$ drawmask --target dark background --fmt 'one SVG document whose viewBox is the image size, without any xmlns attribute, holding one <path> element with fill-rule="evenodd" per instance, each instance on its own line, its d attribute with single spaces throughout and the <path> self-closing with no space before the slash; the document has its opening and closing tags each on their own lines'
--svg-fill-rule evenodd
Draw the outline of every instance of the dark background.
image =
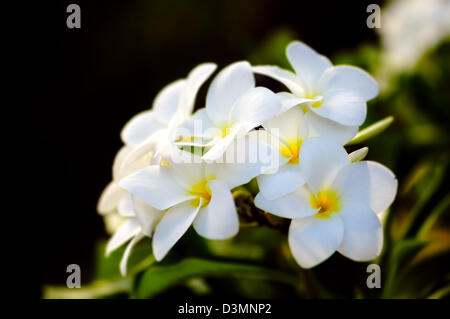
<svg viewBox="0 0 450 319">
<path fill-rule="evenodd" d="M 278 28 L 289 28 L 301 39 L 319 52 L 331 57 L 342 50 L 351 50 L 362 43 L 377 41 L 375 31 L 366 27 L 366 5 L 382 1 L 274 1 L 260 0 L 238 1 L 143 1 L 79 1 L 42 1 L 29 7 L 36 22 L 29 25 L 26 40 L 30 67 L 24 80 L 30 83 L 31 91 L 25 93 L 31 100 L 25 108 L 22 124 L 28 152 L 25 160 L 31 172 L 30 194 L 24 203 L 31 205 L 26 217 L 34 231 L 31 255 L 38 269 L 40 283 L 65 284 L 67 264 L 76 263 L 86 270 L 91 267 L 95 239 L 106 236 L 101 217 L 96 214 L 96 204 L 101 191 L 111 179 L 111 167 L 114 156 L 121 145 L 119 134 L 122 127 L 132 115 L 151 107 L 154 96 L 164 85 L 185 75 L 200 62 L 217 62 L 219 69 L 234 61 L 248 58 L 260 46 L 271 31 Z M 66 6 L 75 2 L 81 6 L 81 29 L 67 29 L 66 24 Z M 89 276 L 83 271 L 82 282 L 89 281 Z"/>
</svg>

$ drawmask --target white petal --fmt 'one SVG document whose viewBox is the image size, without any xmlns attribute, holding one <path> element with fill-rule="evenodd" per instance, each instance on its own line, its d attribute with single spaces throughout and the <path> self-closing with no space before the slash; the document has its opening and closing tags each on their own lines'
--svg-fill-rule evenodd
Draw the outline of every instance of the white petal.
<svg viewBox="0 0 450 319">
<path fill-rule="evenodd" d="M 258 193 L 255 199 L 255 206 L 274 215 L 286 218 L 302 218 L 311 216 L 315 214 L 318 210 L 313 208 L 310 203 L 310 199 L 312 195 L 311 191 L 305 186 L 304 186 L 288 194 L 273 200 L 266 199 L 262 192 Z"/>
<path fill-rule="evenodd" d="M 181 79 L 176 81 L 169 84 L 160 91 L 155 98 L 153 105 L 153 109 L 155 116 L 159 121 L 167 126 L 170 122 L 172 118 L 178 110 L 179 103 L 182 95 L 186 86 L 186 79 Z"/>
<path fill-rule="evenodd" d="M 292 140 L 298 141 L 298 136 L 299 126 L 302 119 L 304 115 L 304 113 L 300 107 L 292 107 L 292 108 L 270 119 L 263 124 L 263 127 L 272 135 L 286 142 Z"/>
<path fill-rule="evenodd" d="M 133 197 L 128 191 L 119 203 L 118 208 L 118 214 L 124 217 L 135 217 L 134 206 L 133 201 Z"/>
<path fill-rule="evenodd" d="M 159 261 L 163 259 L 168 252 L 189 228 L 197 215 L 200 206 L 193 206 L 191 201 L 187 201 L 171 208 L 166 212 L 161 220 L 156 227 L 152 242 L 155 258 Z"/>
<path fill-rule="evenodd" d="M 290 249 L 295 259 L 300 266 L 304 268 L 310 268 L 315 266 L 326 260 L 334 253 L 341 243 L 344 235 L 344 227 L 341 219 L 337 214 L 333 214 L 328 218 L 319 218 L 313 217 L 301 218 L 292 220 L 289 230 L 288 239 Z"/>
<path fill-rule="evenodd" d="M 121 132 L 121 138 L 124 143 L 131 146 L 135 147 L 143 142 L 153 134 L 157 131 L 165 127 L 165 124 L 161 122 L 157 119 L 154 111 L 152 110 L 140 113 L 136 115 L 127 122 Z"/>
<path fill-rule="evenodd" d="M 156 132 L 138 146 L 133 148 L 131 151 L 126 154 L 117 169 L 114 179 L 119 180 L 126 176 L 131 174 L 147 166 L 155 163 L 154 158 L 158 143 L 160 140 L 164 140 L 167 136 L 167 129 L 161 129 Z"/>
<path fill-rule="evenodd" d="M 115 210 L 118 206 L 120 201 L 127 192 L 121 188 L 117 183 L 112 181 L 105 188 L 100 196 L 97 206 L 97 211 L 102 215 L 109 213 Z"/>
<path fill-rule="evenodd" d="M 164 212 L 156 209 L 147 204 L 136 196 L 133 196 L 133 202 L 134 210 L 136 217 L 140 224 L 142 233 L 150 237 L 152 234 L 157 224 L 161 219 L 164 214 Z"/>
<path fill-rule="evenodd" d="M 194 106 L 195 98 L 199 89 L 202 85 L 216 69 L 217 65 L 213 63 L 203 63 L 194 68 L 189 74 L 187 78 L 186 84 L 180 99 L 178 112 L 179 111 L 184 114 L 191 114 Z"/>
<path fill-rule="evenodd" d="M 211 120 L 216 124 L 221 124 L 222 121 L 227 119 L 230 109 L 238 98 L 250 89 L 255 87 L 255 83 L 254 76 L 252 72 L 250 64 L 245 61 L 244 61 L 231 64 L 218 73 L 212 82 L 209 88 L 206 99 L 206 109 Z"/>
<path fill-rule="evenodd" d="M 306 130 L 306 135 L 309 137 L 320 137 L 328 139 L 334 141 L 340 145 L 344 145 L 348 142 L 357 134 L 358 130 L 358 126 L 348 126 L 342 125 L 338 123 L 325 118 L 318 115 L 313 112 L 307 112 L 303 118 L 300 126 Z"/>
<path fill-rule="evenodd" d="M 266 66 L 255 66 L 252 68 L 253 72 L 267 76 L 272 78 L 280 82 L 286 86 L 290 91 L 300 96 L 304 96 L 304 92 L 299 81 L 299 79 L 293 72 L 286 70 L 280 68 L 275 66 L 264 65 Z"/>
<path fill-rule="evenodd" d="M 123 163 L 125 159 L 133 149 L 134 148 L 128 145 L 124 145 L 117 153 L 115 157 L 113 162 L 113 166 L 112 170 L 113 180 L 118 180 L 121 178 L 120 173 L 120 168 Z"/>
<path fill-rule="evenodd" d="M 203 160 L 210 162 L 210 161 L 214 161 L 220 158 L 233 141 L 234 138 L 238 135 L 240 131 L 242 131 L 240 127 L 233 127 L 235 128 L 231 128 L 231 132 L 230 132 L 223 138 L 218 139 L 218 140 L 202 157 Z"/>
<path fill-rule="evenodd" d="M 344 234 L 342 242 L 338 249 L 340 253 L 349 258 L 356 261 L 368 261 L 377 257 L 381 251 L 383 243 L 383 232 L 381 224 L 375 213 L 366 205 L 354 202 L 349 202 L 344 205 L 340 212 L 340 215 L 344 225 Z"/>
<path fill-rule="evenodd" d="M 311 48 L 305 44 L 300 42 L 292 42 L 287 46 L 286 52 L 288 59 L 295 71 L 297 75 L 301 79 L 303 83 L 308 89 L 312 89 L 317 83 L 319 78 L 324 71 L 328 68 L 332 66 L 331 62 L 324 56 L 319 54 Z"/>
<path fill-rule="evenodd" d="M 319 107 L 309 107 L 312 111 L 321 116 L 344 125 L 355 126 L 359 126 L 365 121 L 367 110 L 366 101 L 357 93 L 351 90 L 339 89 L 338 89 L 325 92 L 322 103 Z"/>
<path fill-rule="evenodd" d="M 191 185 L 203 181 L 205 177 L 205 169 L 206 163 L 202 161 L 200 157 L 195 155 L 188 152 L 182 151 L 178 149 L 173 149 L 172 152 L 171 157 L 169 161 L 172 175 L 179 185 L 186 189 L 190 189 Z"/>
<path fill-rule="evenodd" d="M 231 123 L 240 123 L 244 131 L 248 131 L 261 125 L 274 116 L 281 110 L 281 102 L 273 92 L 266 88 L 258 87 L 249 90 L 237 100 L 231 109 L 229 116 Z"/>
<path fill-rule="evenodd" d="M 236 235 L 239 229 L 239 221 L 232 195 L 228 186 L 225 182 L 218 180 L 212 180 L 207 183 L 211 191 L 211 199 L 208 205 L 200 210 L 194 221 L 194 227 L 198 234 L 209 239 L 226 239 Z"/>
<path fill-rule="evenodd" d="M 275 199 L 292 192 L 302 186 L 305 182 L 301 172 L 300 166 L 296 164 L 286 164 L 279 169 L 276 173 L 259 175 L 257 179 L 260 191 L 266 199 L 271 200 Z"/>
<path fill-rule="evenodd" d="M 379 87 L 377 83 L 370 74 L 359 68 L 351 66 L 336 66 L 328 69 L 323 73 L 319 81 L 320 90 L 324 92 L 328 90 L 337 89 L 346 89 L 354 91 L 363 97 L 366 102 L 379 94 Z"/>
<path fill-rule="evenodd" d="M 175 138 L 184 137 L 204 137 L 208 139 L 214 138 L 211 134 L 207 134 L 214 125 L 209 118 L 205 107 L 195 112 L 193 116 L 187 121 L 180 126 L 175 134 Z"/>
<path fill-rule="evenodd" d="M 370 161 L 362 161 L 353 163 L 341 170 L 333 184 L 336 188 L 350 200 L 360 202 L 370 206 L 375 213 L 380 213 L 389 207 L 395 198 L 398 184 L 396 177 L 388 168 L 378 163 Z"/>
<path fill-rule="evenodd" d="M 244 138 L 234 140 L 227 149 L 221 158 L 214 162 L 206 164 L 206 176 L 209 178 L 215 178 L 226 182 L 231 189 L 243 184 L 247 183 L 253 178 L 261 173 L 274 168 L 278 168 L 280 162 L 278 149 L 272 150 L 273 146 L 271 142 L 274 138 L 265 131 L 261 130 L 250 131 Z"/>
<path fill-rule="evenodd" d="M 313 104 L 318 101 L 322 101 L 322 98 L 318 96 L 312 99 L 304 98 L 300 98 L 296 96 L 293 94 L 285 92 L 280 92 L 276 94 L 279 99 L 280 99 L 281 103 L 281 108 L 279 114 L 283 113 L 293 107 L 299 105 L 305 106 L 309 106 Z"/>
<path fill-rule="evenodd" d="M 123 276 L 126 276 L 127 272 L 127 263 L 133 247 L 144 237 L 142 234 L 138 234 L 137 236 L 132 239 L 126 248 L 120 262 L 120 271 Z"/>
<path fill-rule="evenodd" d="M 120 247 L 134 236 L 139 233 L 140 229 L 140 225 L 138 221 L 134 218 L 130 218 L 125 221 L 117 230 L 109 240 L 107 244 L 106 251 L 107 257 L 113 251 Z"/>
<path fill-rule="evenodd" d="M 304 141 L 300 149 L 300 165 L 304 178 L 314 193 L 315 193 L 322 189 L 329 187 L 338 173 L 342 168 L 350 163 L 347 153 L 343 147 L 329 140 L 318 138 L 310 138 Z"/>
<path fill-rule="evenodd" d="M 119 185 L 134 195 L 140 198 L 148 204 L 160 210 L 164 210 L 181 202 L 195 198 L 179 185 L 173 177 L 168 167 L 153 165 L 141 170 L 133 174 L 128 176 L 120 181 Z"/>
</svg>

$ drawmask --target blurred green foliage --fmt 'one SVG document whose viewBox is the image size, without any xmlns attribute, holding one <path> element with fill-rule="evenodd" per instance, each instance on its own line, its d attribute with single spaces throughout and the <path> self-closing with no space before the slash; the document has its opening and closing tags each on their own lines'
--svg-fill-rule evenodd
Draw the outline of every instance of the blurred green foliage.
<svg viewBox="0 0 450 319">
<path fill-rule="evenodd" d="M 239 297 L 272 298 L 283 297 L 320 298 L 442 298 L 450 294 L 450 247 L 449 224 L 450 220 L 449 166 L 450 89 L 450 41 L 446 40 L 425 55 L 413 69 L 400 73 L 391 73 L 384 69 L 380 46 L 365 45 L 351 52 L 342 52 L 332 59 L 335 64 L 351 64 L 363 67 L 383 83 L 380 95 L 369 103 L 365 127 L 391 115 L 395 119 L 390 126 L 381 124 L 383 130 L 375 128 L 368 131 L 379 135 L 369 140 L 363 138 L 353 141 L 352 150 L 365 146 L 369 147 L 368 159 L 383 163 L 395 172 L 400 182 L 397 197 L 385 218 L 385 245 L 381 256 L 373 262 L 380 265 L 382 273 L 381 289 L 369 289 L 366 285 L 368 263 L 357 263 L 335 254 L 327 261 L 311 270 L 301 270 L 290 254 L 283 228 L 278 224 L 286 221 L 271 219 L 252 208 L 251 195 L 257 191 L 253 183 L 235 191 L 235 200 L 240 202 L 243 228 L 235 238 L 224 241 L 213 241 L 202 238 L 190 230 L 161 263 L 154 263 L 149 242 L 145 241 L 137 246 L 131 257 L 128 278 L 120 277 L 118 265 L 123 249 L 117 251 L 109 258 L 104 257 L 104 243 L 99 243 L 96 280 L 88 287 L 72 290 L 55 287 L 47 287 L 44 294 L 46 298 L 61 297 L 66 298 L 135 297 L 139 298 L 173 296 L 183 297 L 200 295 L 217 296 L 230 295 Z M 276 64 L 289 68 L 284 52 L 285 46 L 296 37 L 288 28 L 273 31 L 249 58 L 252 63 Z M 246 223 L 249 214 L 255 214 L 259 223 Z"/>
</svg>

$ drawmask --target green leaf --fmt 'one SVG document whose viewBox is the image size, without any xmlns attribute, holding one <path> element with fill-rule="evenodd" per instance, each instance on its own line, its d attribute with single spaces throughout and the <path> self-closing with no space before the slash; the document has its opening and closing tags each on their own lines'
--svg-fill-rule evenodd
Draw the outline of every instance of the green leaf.
<svg viewBox="0 0 450 319">
<path fill-rule="evenodd" d="M 394 290 L 396 287 L 396 281 L 398 274 L 400 268 L 405 264 L 406 260 L 410 258 L 417 253 L 426 246 L 430 242 L 421 240 L 413 239 L 399 241 L 394 244 L 388 261 L 387 276 L 386 280 L 383 285 L 382 298 L 388 298 L 392 297 L 395 292 Z"/>
<path fill-rule="evenodd" d="M 69 288 L 61 286 L 53 286 L 49 285 L 44 287 L 43 292 L 43 299 L 89 299 L 100 298 L 110 296 L 121 293 L 126 293 L 130 291 L 132 282 L 131 278 L 123 278 L 123 279 L 111 282 L 100 280 L 91 283 L 87 285 L 84 285 L 80 288 Z"/>
<path fill-rule="evenodd" d="M 357 133 L 357 135 L 349 142 L 345 145 L 352 145 L 361 143 L 369 139 L 370 139 L 379 134 L 383 131 L 388 127 L 389 127 L 394 120 L 394 116 L 390 116 L 378 121 Z"/>
<path fill-rule="evenodd" d="M 436 223 L 439 218 L 444 212 L 448 212 L 450 207 L 450 193 L 448 193 L 439 203 L 427 218 L 420 228 L 418 235 L 419 238 L 423 238 Z"/>
<path fill-rule="evenodd" d="M 291 274 L 285 271 L 262 267 L 246 263 L 242 263 L 225 261 L 218 261 L 195 258 L 187 258 L 177 263 L 165 266 L 161 265 L 156 265 L 150 268 L 143 274 L 141 279 L 136 286 L 136 297 L 141 298 L 148 298 L 153 297 L 162 292 L 191 278 L 198 277 L 232 277 L 271 280 L 288 284 L 294 285 L 299 283 L 299 278 L 297 274 Z"/>
</svg>

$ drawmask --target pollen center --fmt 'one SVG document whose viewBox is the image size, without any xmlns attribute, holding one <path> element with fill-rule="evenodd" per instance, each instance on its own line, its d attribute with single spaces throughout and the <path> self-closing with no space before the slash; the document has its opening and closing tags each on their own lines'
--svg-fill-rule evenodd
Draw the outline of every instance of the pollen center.
<svg viewBox="0 0 450 319">
<path fill-rule="evenodd" d="M 208 182 L 212 179 L 205 179 L 192 185 L 189 191 L 192 195 L 197 197 L 198 198 L 194 199 L 192 204 L 195 206 L 198 206 L 200 200 L 204 200 L 203 201 L 202 207 L 206 206 L 210 201 L 211 199 L 211 189 L 207 186 Z"/>
<path fill-rule="evenodd" d="M 281 144 L 280 147 L 280 151 L 283 156 L 291 159 L 287 162 L 290 164 L 298 164 L 299 162 L 299 154 L 301 145 L 303 141 L 302 139 L 295 139 L 291 140 L 287 140 L 285 144 Z"/>
<path fill-rule="evenodd" d="M 322 190 L 317 193 L 316 197 L 315 195 L 311 196 L 311 206 L 315 209 L 321 209 L 314 215 L 318 218 L 329 218 L 333 212 L 337 212 L 340 208 L 339 203 L 339 197 L 336 191 L 332 190 Z"/>
</svg>

